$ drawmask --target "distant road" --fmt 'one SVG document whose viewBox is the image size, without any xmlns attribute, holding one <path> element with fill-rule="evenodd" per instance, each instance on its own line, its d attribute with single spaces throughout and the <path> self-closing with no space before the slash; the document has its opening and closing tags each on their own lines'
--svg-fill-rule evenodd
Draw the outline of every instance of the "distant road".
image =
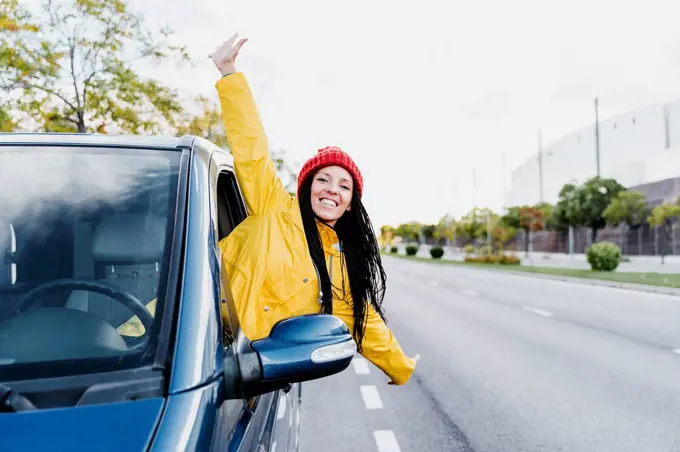
<svg viewBox="0 0 680 452">
<path fill-rule="evenodd" d="M 414 379 L 403 387 L 386 386 L 386 379 L 376 368 L 361 359 L 341 375 L 303 384 L 302 451 L 461 451 L 494 452 L 575 451 L 680 451 L 680 298 L 450 266 L 414 262 L 385 257 L 389 283 L 386 305 L 389 324 L 408 353 L 422 355 Z"/>
</svg>

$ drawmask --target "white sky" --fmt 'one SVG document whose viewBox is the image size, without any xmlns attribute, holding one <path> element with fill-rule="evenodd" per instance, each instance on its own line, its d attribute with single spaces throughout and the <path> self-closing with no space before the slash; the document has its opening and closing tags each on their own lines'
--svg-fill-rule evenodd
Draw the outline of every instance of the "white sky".
<svg viewBox="0 0 680 452">
<path fill-rule="evenodd" d="M 366 179 L 364 201 L 376 227 L 409 221 L 434 222 L 449 211 L 459 216 L 478 203 L 500 210 L 509 172 L 536 151 L 537 129 L 541 126 L 545 145 L 594 120 L 593 97 L 599 96 L 601 118 L 680 96 L 680 27 L 676 26 L 680 3 L 675 0 L 568 0 L 491 0 L 470 2 L 454 1 L 349 0 L 340 2 L 289 0 L 285 1 L 145 0 L 131 3 L 145 11 L 148 24 L 168 23 L 177 33 L 174 40 L 187 44 L 197 63 L 193 69 L 149 68 L 148 73 L 188 95 L 206 94 L 217 100 L 214 84 L 219 75 L 206 55 L 235 32 L 249 38 L 236 66 L 247 75 L 257 99 L 271 145 L 286 150 L 298 167 L 322 145 L 339 145 L 356 160 Z M 477 173 L 477 189 L 473 189 L 473 168 Z"/>
</svg>

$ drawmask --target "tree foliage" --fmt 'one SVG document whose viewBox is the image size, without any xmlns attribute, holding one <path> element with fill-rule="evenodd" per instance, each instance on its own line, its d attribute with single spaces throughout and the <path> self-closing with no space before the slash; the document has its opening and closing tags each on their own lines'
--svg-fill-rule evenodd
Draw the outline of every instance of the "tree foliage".
<svg viewBox="0 0 680 452">
<path fill-rule="evenodd" d="M 141 17 L 132 11 L 126 0 L 48 0 L 39 13 L 35 13 L 16 0 L 5 0 L 0 8 L 0 86 L 12 110 L 26 114 L 37 130 L 63 132 L 103 132 L 114 123 L 121 132 L 139 134 L 160 132 L 176 123 L 183 110 L 176 92 L 155 80 L 143 78 L 135 69 L 134 63 L 144 60 L 158 64 L 170 60 L 189 62 L 189 57 L 184 47 L 168 44 L 172 31 L 167 28 L 158 29 L 145 26 Z"/>
<path fill-rule="evenodd" d="M 651 214 L 648 219 L 649 222 L 652 227 L 660 227 L 663 234 L 665 243 L 668 245 L 672 242 L 672 231 L 673 221 L 678 218 L 680 218 L 680 205 L 677 203 L 665 203 L 655 206 L 652 210 Z M 665 261 L 666 247 L 661 247 L 661 252 L 662 264 Z"/>
<path fill-rule="evenodd" d="M 609 225 L 617 226 L 622 223 L 627 225 L 632 228 L 640 227 L 650 215 L 650 210 L 647 204 L 646 198 L 644 194 L 638 191 L 622 191 L 615 196 L 607 208 L 603 213 L 603 216 Z"/>
<path fill-rule="evenodd" d="M 620 193 L 626 189 L 614 179 L 597 177 L 593 177 L 580 186 L 575 186 L 571 184 L 565 185 L 560 193 L 560 200 L 555 209 L 557 223 L 568 226 L 578 226 L 591 228 L 592 238 L 594 242 L 598 231 L 606 226 L 606 221 L 603 214 L 612 201 Z"/>
<path fill-rule="evenodd" d="M 531 233 L 543 230 L 544 228 L 544 223 L 543 219 L 544 211 L 537 206 L 531 206 L 526 205 L 522 206 L 510 207 L 505 215 L 501 218 L 501 222 L 506 226 L 516 230 L 521 229 L 525 231 L 524 237 L 525 247 L 525 253 L 528 255 L 529 246 Z"/>
</svg>

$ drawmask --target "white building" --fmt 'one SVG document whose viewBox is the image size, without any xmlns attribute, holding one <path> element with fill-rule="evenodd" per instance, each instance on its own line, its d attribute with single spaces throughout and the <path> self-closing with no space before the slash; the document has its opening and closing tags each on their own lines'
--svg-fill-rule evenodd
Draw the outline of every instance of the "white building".
<svg viewBox="0 0 680 452">
<path fill-rule="evenodd" d="M 670 103 L 642 108 L 601 121 L 599 125 L 600 159 L 600 172 L 602 177 L 614 178 L 624 186 L 628 187 L 680 177 L 680 100 Z M 557 203 L 559 191 L 567 183 L 579 184 L 597 174 L 595 136 L 595 124 L 575 132 L 543 148 L 543 174 L 542 181 L 544 202 Z M 512 172 L 509 190 L 505 194 L 504 207 L 527 204 L 534 204 L 540 201 L 539 157 L 538 153 Z"/>
</svg>

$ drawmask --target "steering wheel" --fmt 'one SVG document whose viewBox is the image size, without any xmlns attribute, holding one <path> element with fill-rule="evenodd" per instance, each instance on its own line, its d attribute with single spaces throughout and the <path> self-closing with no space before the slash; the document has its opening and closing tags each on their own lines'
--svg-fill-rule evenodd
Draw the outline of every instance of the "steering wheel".
<svg viewBox="0 0 680 452">
<path fill-rule="evenodd" d="M 55 290 L 63 289 L 82 290 L 101 294 L 110 297 L 124 305 L 138 317 L 144 327 L 144 335 L 148 335 L 151 330 L 154 319 L 141 301 L 131 294 L 123 291 L 117 287 L 111 284 L 102 281 L 81 279 L 74 278 L 70 279 L 65 278 L 47 282 L 36 287 L 27 293 L 19 303 L 15 311 L 18 314 L 24 309 L 32 305 L 38 299 L 38 295 Z"/>
</svg>

